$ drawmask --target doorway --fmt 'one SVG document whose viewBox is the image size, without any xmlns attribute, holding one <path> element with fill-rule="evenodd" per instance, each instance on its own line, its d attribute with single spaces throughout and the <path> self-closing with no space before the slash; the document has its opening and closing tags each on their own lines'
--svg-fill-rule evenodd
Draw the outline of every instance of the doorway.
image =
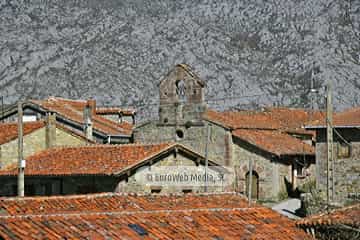
<svg viewBox="0 0 360 240">
<path fill-rule="evenodd" d="M 258 199 L 259 195 L 259 177 L 256 171 L 252 171 L 252 178 L 251 185 L 252 183 L 251 192 L 251 198 L 254 199 Z M 248 196 L 249 191 L 250 173 L 251 172 L 247 172 L 245 177 L 246 181 L 246 190 L 245 195 Z"/>
</svg>

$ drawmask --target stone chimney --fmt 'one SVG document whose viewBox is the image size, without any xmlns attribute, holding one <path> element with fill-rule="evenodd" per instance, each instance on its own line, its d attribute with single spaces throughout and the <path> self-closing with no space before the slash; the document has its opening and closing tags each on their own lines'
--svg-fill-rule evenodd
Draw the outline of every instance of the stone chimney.
<svg viewBox="0 0 360 240">
<path fill-rule="evenodd" d="M 84 116 L 84 133 L 87 139 L 92 140 L 93 140 L 93 135 L 92 118 L 94 110 L 93 106 L 94 106 L 95 101 L 91 100 L 89 100 L 86 105 L 84 109 L 83 118 Z"/>
<path fill-rule="evenodd" d="M 94 99 L 91 99 L 87 100 L 87 105 L 90 106 L 91 110 L 91 114 L 94 115 L 96 115 L 96 100 Z"/>
<path fill-rule="evenodd" d="M 47 112 L 46 117 L 46 138 L 45 142 L 46 144 L 46 148 L 50 148 L 55 146 L 56 144 L 56 113 L 52 112 Z"/>
</svg>

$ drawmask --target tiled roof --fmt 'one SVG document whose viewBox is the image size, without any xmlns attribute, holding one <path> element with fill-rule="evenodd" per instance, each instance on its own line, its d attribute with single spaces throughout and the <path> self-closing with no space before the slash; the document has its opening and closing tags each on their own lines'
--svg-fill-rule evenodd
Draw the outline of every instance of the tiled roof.
<svg viewBox="0 0 360 240">
<path fill-rule="evenodd" d="M 295 227 L 295 223 L 272 210 L 258 205 L 247 206 L 246 200 L 238 194 L 232 193 L 222 193 L 224 194 L 184 195 L 150 195 L 136 196 L 115 194 L 89 195 L 66 197 L 7 199 L 0 200 L 0 225 L 0 236 L 5 239 L 19 238 L 24 239 L 58 239 L 62 237 L 69 239 L 186 239 L 251 239 L 304 240 L 312 238 L 303 231 Z"/>
<path fill-rule="evenodd" d="M 233 129 L 240 129 L 238 128 L 247 129 L 278 129 L 281 127 L 280 123 L 269 114 L 267 113 L 251 111 L 225 112 L 219 112 L 208 110 L 204 116 L 207 120 L 211 121 L 228 128 Z"/>
<path fill-rule="evenodd" d="M 110 114 L 121 114 L 119 113 L 126 115 L 133 115 L 137 112 L 133 109 L 126 109 L 115 107 L 96 107 L 96 114 L 105 114 L 103 115 Z"/>
<path fill-rule="evenodd" d="M 279 129 L 293 133 L 308 134 L 312 134 L 312 131 L 307 131 L 303 128 L 306 123 L 312 120 L 321 119 L 322 113 L 318 111 L 312 111 L 304 109 L 286 108 L 266 108 L 262 111 L 231 111 L 219 112 L 208 110 L 205 114 L 205 118 L 209 120 L 231 129 Z"/>
<path fill-rule="evenodd" d="M 328 214 L 321 214 L 308 217 L 297 221 L 297 225 L 302 227 L 306 227 L 326 225 L 335 225 L 340 224 L 349 225 L 355 227 L 360 228 L 360 204 L 350 206 L 346 207 L 335 210 Z"/>
<path fill-rule="evenodd" d="M 88 102 L 83 100 L 74 100 L 59 98 L 52 97 L 45 100 L 30 100 L 30 102 L 40 106 L 45 109 L 49 111 L 55 112 L 60 115 L 66 118 L 79 124 L 84 124 L 83 111 Z M 127 124 L 118 123 L 110 120 L 104 117 L 92 114 L 92 118 L 93 124 L 94 129 L 105 134 L 110 135 L 131 135 L 132 125 L 131 127 Z"/>
<path fill-rule="evenodd" d="M 138 144 L 116 145 L 96 145 L 73 147 L 65 147 L 53 148 L 45 150 L 28 157 L 26 164 L 25 175 L 110 175 L 115 174 L 127 167 L 138 162 L 140 162 L 169 148 L 174 144 L 164 143 L 162 144 Z M 10 165 L 10 166 L 0 171 L 0 175 L 17 175 L 16 165 Z"/>
<path fill-rule="evenodd" d="M 359 127 L 360 125 L 360 107 L 355 107 L 357 108 L 352 108 L 342 112 L 336 113 L 334 113 L 333 118 L 333 126 L 344 127 Z M 326 121 L 325 123 L 326 113 L 323 113 L 322 118 L 314 121 L 309 122 L 307 125 L 308 128 L 319 128 L 326 127 Z"/>
<path fill-rule="evenodd" d="M 266 130 L 244 129 L 237 129 L 232 132 L 233 136 L 234 136 L 255 146 L 266 151 L 274 154 L 278 156 L 287 155 L 314 155 L 314 148 L 310 145 L 305 143 L 300 140 L 280 131 L 274 130 Z"/>
<path fill-rule="evenodd" d="M 18 126 L 17 122 L 12 122 L 14 123 L 1 123 L 0 126 L 0 144 L 2 144 L 6 143 L 15 139 L 17 139 L 18 135 Z M 33 122 L 25 122 L 23 126 L 23 131 L 24 135 L 26 135 L 32 133 L 32 132 L 45 126 L 45 122 L 43 121 L 35 121 Z"/>
</svg>

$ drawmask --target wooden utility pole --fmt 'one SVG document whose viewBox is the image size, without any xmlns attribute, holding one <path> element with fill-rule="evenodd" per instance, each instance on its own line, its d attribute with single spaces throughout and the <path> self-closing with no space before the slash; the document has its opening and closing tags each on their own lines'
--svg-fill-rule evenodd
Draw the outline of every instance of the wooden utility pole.
<svg viewBox="0 0 360 240">
<path fill-rule="evenodd" d="M 207 127 L 207 132 L 205 150 L 205 192 L 209 191 L 208 190 L 208 175 L 207 177 L 208 173 L 208 150 L 211 132 L 211 126 L 208 122 Z"/>
<path fill-rule="evenodd" d="M 23 198 L 24 194 L 24 175 L 25 165 L 25 161 L 23 158 L 23 105 L 21 101 L 19 101 L 18 106 L 18 196 Z"/>
<path fill-rule="evenodd" d="M 252 195 L 252 178 L 253 172 L 252 159 L 250 159 L 249 162 L 249 171 L 248 178 L 249 176 L 248 185 L 249 183 L 248 190 L 248 204 L 251 205 Z"/>
<path fill-rule="evenodd" d="M 333 138 L 333 115 L 332 94 L 332 85 L 330 81 L 329 80 L 327 87 L 326 92 L 327 90 L 326 107 L 327 115 L 326 119 L 327 133 L 327 202 L 328 206 L 333 200 L 334 196 L 334 173 L 333 175 L 334 167 L 334 159 Z"/>
</svg>

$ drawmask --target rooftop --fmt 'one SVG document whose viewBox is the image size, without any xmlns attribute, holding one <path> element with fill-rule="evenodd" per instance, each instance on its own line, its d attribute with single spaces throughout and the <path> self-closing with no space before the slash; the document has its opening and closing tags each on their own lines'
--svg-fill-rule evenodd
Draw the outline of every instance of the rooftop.
<svg viewBox="0 0 360 240">
<path fill-rule="evenodd" d="M 271 239 L 286 240 L 313 239 L 303 231 L 295 227 L 295 223 L 272 210 L 258 205 L 248 206 L 246 199 L 235 193 L 210 194 L 162 195 L 131 195 L 110 193 L 106 194 L 85 195 L 64 197 L 20 198 L 0 199 L 0 237 L 7 239 L 19 238 L 24 239 L 37 239 L 41 238 L 56 239 L 63 237 L 70 239 L 81 239 L 85 238 L 100 239 L 222 239 L 239 239 L 240 235 L 244 239 Z"/>
<path fill-rule="evenodd" d="M 297 225 L 302 227 L 321 226 L 325 226 L 336 225 L 340 224 L 347 225 L 354 227 L 360 228 L 360 204 L 355 204 L 357 205 L 353 205 L 346 207 L 334 210 L 328 214 L 327 213 L 323 214 L 320 214 L 308 217 L 301 220 L 297 221 Z"/>
<path fill-rule="evenodd" d="M 175 144 L 163 143 L 161 144 L 137 144 L 115 145 L 95 145 L 71 147 L 60 147 L 48 149 L 34 154 L 28 157 L 25 171 L 25 175 L 109 175 L 113 175 L 130 166 L 136 163 L 141 162 L 164 151 Z M 17 175 L 17 165 L 13 164 L 0 171 L 0 175 L 5 176 Z"/>
<path fill-rule="evenodd" d="M 338 113 L 334 113 L 333 118 L 333 126 L 338 127 L 359 127 L 360 125 L 360 107 L 355 107 L 357 108 L 352 108 Z M 314 128 L 325 128 L 326 126 L 325 119 L 326 113 L 324 113 L 322 118 L 314 121 L 312 121 L 307 124 L 307 128 L 311 129 Z"/>
<path fill-rule="evenodd" d="M 44 100 L 30 100 L 31 103 L 38 105 L 48 111 L 56 112 L 58 114 L 70 120 L 79 124 L 84 124 L 84 120 L 83 113 L 85 106 L 93 101 L 79 100 L 73 100 L 55 97 L 51 97 Z M 99 131 L 108 135 L 131 135 L 132 125 L 128 123 L 118 123 L 105 118 L 95 114 L 97 109 L 93 109 L 93 113 L 92 117 L 93 125 L 94 129 Z M 97 106 L 92 106 L 95 108 Z"/>
<path fill-rule="evenodd" d="M 280 131 L 270 130 L 241 129 L 237 129 L 232 132 L 232 135 L 244 141 L 256 146 L 261 149 L 278 156 L 291 155 L 314 155 L 315 151 L 314 147 L 310 145 L 305 143 L 298 139 Z"/>
<path fill-rule="evenodd" d="M 18 125 L 17 121 L 12 123 L 0 123 L 0 144 L 3 144 L 13 140 L 17 139 L 18 135 Z M 27 122 L 23 123 L 23 134 L 26 135 L 31 133 L 45 126 L 45 122 L 43 121 L 35 121 L 33 122 Z"/>
</svg>

